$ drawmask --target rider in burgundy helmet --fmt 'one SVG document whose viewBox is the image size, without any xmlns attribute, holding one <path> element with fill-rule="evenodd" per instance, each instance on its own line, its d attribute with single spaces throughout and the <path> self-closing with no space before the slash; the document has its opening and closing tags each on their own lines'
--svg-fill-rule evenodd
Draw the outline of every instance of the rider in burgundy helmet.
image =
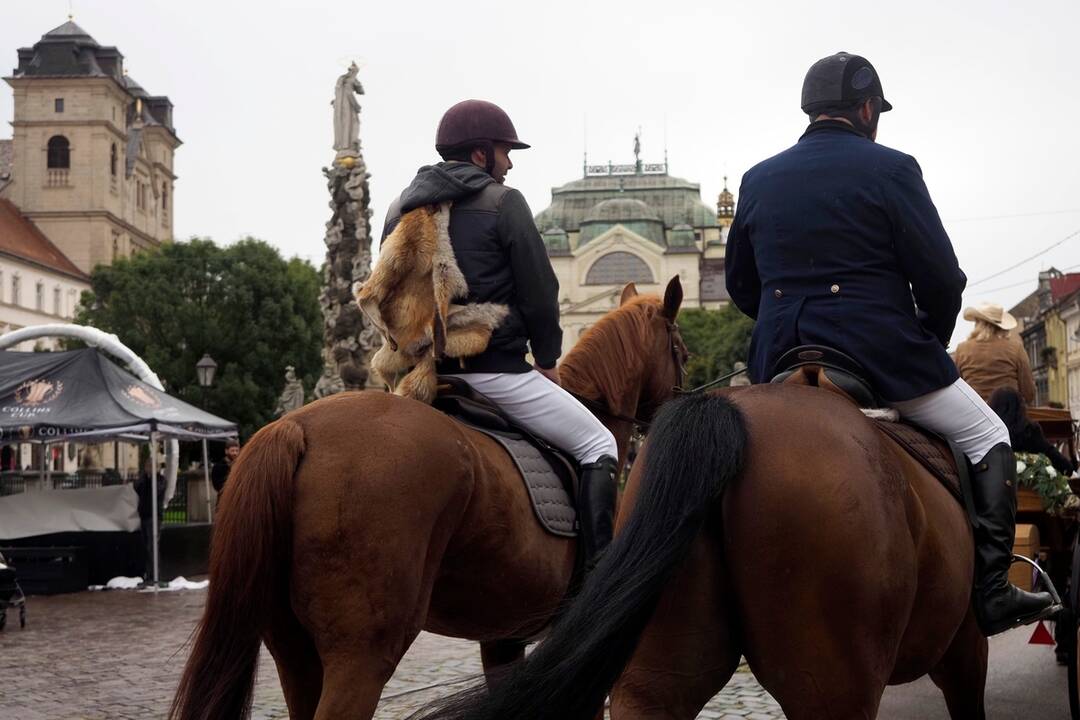
<svg viewBox="0 0 1080 720">
<path fill-rule="evenodd" d="M 436 135 L 436 150 L 445 161 L 421 168 L 410 186 L 390 205 L 382 237 L 391 233 L 403 214 L 422 206 L 452 201 L 449 225 L 450 242 L 468 288 L 467 303 L 494 303 L 509 306 L 509 314 L 494 331 L 487 349 L 476 356 L 439 361 L 437 371 L 444 375 L 456 375 L 500 407 L 509 417 L 532 433 L 571 453 L 582 467 L 578 509 L 587 563 L 611 540 L 616 492 L 617 448 L 613 434 L 559 384 L 557 361 L 561 353 L 562 332 L 559 324 L 558 283 L 528 205 L 520 192 L 502 184 L 512 166 L 510 151 L 530 147 L 520 140 L 508 115 L 494 103 L 469 99 L 451 107 L 442 117 Z M 534 364 L 526 362 L 526 350 L 532 353 Z"/>
</svg>

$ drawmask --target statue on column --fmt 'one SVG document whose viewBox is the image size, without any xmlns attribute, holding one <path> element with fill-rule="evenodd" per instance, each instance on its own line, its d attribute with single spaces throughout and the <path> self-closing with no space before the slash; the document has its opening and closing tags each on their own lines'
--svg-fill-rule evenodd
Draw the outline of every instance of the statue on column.
<svg viewBox="0 0 1080 720">
<path fill-rule="evenodd" d="M 287 366 L 285 375 L 286 383 L 284 388 L 279 398 L 277 406 L 274 413 L 274 417 L 279 417 L 284 415 L 291 411 L 298 409 L 304 405 L 305 393 L 302 381 L 297 378 L 293 366 Z"/>
<path fill-rule="evenodd" d="M 335 97 L 332 103 L 334 110 L 334 148 L 336 152 L 336 159 L 347 157 L 355 158 L 359 156 L 360 104 L 356 96 L 365 94 L 362 85 L 356 78 L 359 69 L 354 61 L 346 73 L 338 78 L 335 89 Z"/>
<path fill-rule="evenodd" d="M 329 388 L 337 393 L 339 385 L 346 390 L 363 390 L 369 381 L 368 359 L 381 342 L 381 338 L 354 303 L 353 286 L 367 278 L 371 270 L 371 220 L 369 174 L 361 152 L 358 92 L 363 95 L 363 88 L 356 78 L 358 67 L 353 63 L 347 72 L 337 79 L 334 103 L 334 160 L 329 168 L 323 168 L 329 194 L 331 215 L 326 225 L 324 240 L 326 247 L 322 289 L 319 299 L 324 321 L 324 358 L 327 364 L 320 382 L 325 393 Z"/>
</svg>

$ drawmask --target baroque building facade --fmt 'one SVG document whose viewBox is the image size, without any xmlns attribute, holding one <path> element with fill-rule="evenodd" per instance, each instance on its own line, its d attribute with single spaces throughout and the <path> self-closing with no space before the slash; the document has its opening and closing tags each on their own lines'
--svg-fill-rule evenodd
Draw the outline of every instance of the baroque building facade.
<svg viewBox="0 0 1080 720">
<path fill-rule="evenodd" d="M 45 34 L 34 46 L 18 49 L 18 65 L 5 80 L 14 92 L 13 136 L 6 151 L 0 151 L 0 158 L 7 157 L 7 167 L 0 170 L 0 198 L 7 199 L 85 274 L 95 267 L 173 239 L 174 192 L 173 154 L 180 143 L 172 122 L 172 105 L 167 96 L 152 95 L 125 73 L 122 54 L 114 47 L 102 46 L 71 20 Z"/>
<path fill-rule="evenodd" d="M 638 159 L 631 165 L 584 165 L 582 177 L 553 189 L 551 205 L 534 217 L 559 282 L 564 355 L 593 323 L 616 306 L 622 286 L 633 281 L 641 293 L 661 294 L 669 279 L 678 274 L 684 290 L 683 307 L 717 308 L 728 301 L 724 279 L 723 260 L 728 228 L 734 215 L 735 199 L 725 186 L 714 209 L 701 200 L 700 185 L 668 174 L 668 162 L 648 164 Z"/>
</svg>

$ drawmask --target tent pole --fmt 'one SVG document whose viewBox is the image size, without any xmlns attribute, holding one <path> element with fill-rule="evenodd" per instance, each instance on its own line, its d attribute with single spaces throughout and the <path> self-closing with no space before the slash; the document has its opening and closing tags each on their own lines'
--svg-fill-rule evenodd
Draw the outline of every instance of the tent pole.
<svg viewBox="0 0 1080 720">
<path fill-rule="evenodd" d="M 151 478 L 151 491 L 152 527 L 153 581 L 155 593 L 158 589 L 159 579 L 158 502 L 157 457 L 157 433 L 152 430 L 150 434 Z"/>
<path fill-rule="evenodd" d="M 206 498 L 206 502 L 208 517 L 208 522 L 213 523 L 212 512 L 211 496 L 210 469 L 208 459 L 208 445 L 207 441 L 204 437 L 202 440 L 202 448 L 204 471 L 204 482 Z"/>
</svg>

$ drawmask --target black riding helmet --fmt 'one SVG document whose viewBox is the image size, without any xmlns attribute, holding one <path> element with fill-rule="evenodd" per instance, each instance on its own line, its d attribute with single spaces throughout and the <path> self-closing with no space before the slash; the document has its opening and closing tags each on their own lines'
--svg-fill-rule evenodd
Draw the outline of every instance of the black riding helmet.
<svg viewBox="0 0 1080 720">
<path fill-rule="evenodd" d="M 878 74 L 870 62 L 863 57 L 842 51 L 817 61 L 808 70 L 802 88 L 801 109 L 810 116 L 824 109 L 834 108 L 872 97 L 882 97 L 882 113 L 891 110 L 893 106 L 885 99 Z"/>
</svg>

